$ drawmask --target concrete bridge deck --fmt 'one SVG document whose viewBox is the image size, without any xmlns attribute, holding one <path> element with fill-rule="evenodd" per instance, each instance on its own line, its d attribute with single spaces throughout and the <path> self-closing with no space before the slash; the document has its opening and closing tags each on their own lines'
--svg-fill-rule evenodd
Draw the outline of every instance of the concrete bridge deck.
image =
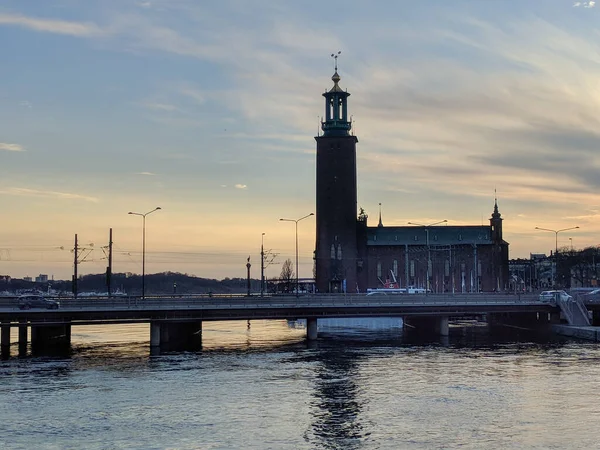
<svg viewBox="0 0 600 450">
<path fill-rule="evenodd" d="M 161 345 L 168 342 L 196 339 L 201 333 L 201 323 L 205 321 L 275 319 L 307 319 L 307 339 L 317 339 L 317 318 L 386 317 L 403 317 L 410 326 L 448 335 L 448 318 L 486 315 L 496 322 L 504 320 L 523 323 L 541 320 L 545 323 L 550 322 L 553 315 L 555 324 L 561 310 L 556 306 L 540 302 L 536 295 L 466 294 L 392 295 L 338 294 L 334 295 L 300 295 L 256 296 L 222 295 L 122 297 L 91 297 L 58 299 L 62 305 L 56 310 L 37 309 L 19 310 L 17 297 L 0 299 L 0 341 L 3 348 L 10 344 L 10 327 L 19 327 L 19 342 L 27 344 L 27 329 L 31 329 L 31 344 L 49 342 L 70 342 L 70 328 L 74 325 L 142 323 L 151 324 L 151 345 Z M 600 310 L 600 303 L 585 306 L 594 310 L 594 318 Z"/>
</svg>

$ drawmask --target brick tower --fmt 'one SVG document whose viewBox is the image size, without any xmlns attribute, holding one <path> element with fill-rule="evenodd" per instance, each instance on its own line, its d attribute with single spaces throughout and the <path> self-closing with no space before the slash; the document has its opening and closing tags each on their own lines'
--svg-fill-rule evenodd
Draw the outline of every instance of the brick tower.
<svg viewBox="0 0 600 450">
<path fill-rule="evenodd" d="M 356 292 L 357 286 L 357 193 L 356 146 L 358 139 L 350 134 L 351 123 L 348 119 L 347 101 L 350 94 L 339 87 L 340 76 L 337 71 L 337 58 L 335 72 L 332 77 L 333 87 L 324 93 L 325 103 L 325 120 L 320 124 L 324 134 L 316 137 L 316 245 L 315 253 L 316 285 L 318 292 Z"/>
</svg>

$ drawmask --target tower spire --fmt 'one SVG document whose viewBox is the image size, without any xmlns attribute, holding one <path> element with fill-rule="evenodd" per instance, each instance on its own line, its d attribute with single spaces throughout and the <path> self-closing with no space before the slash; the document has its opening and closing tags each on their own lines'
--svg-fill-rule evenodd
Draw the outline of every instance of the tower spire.
<svg viewBox="0 0 600 450">
<path fill-rule="evenodd" d="M 324 137 L 341 136 L 349 136 L 352 125 L 348 118 L 347 99 L 350 94 L 342 89 L 339 85 L 341 78 L 338 72 L 337 59 L 341 53 L 341 50 L 336 53 L 332 53 L 331 56 L 334 60 L 334 68 L 335 72 L 331 78 L 334 84 L 332 88 L 324 93 L 325 101 L 325 121 L 322 121 L 321 125 Z"/>
<path fill-rule="evenodd" d="M 495 201 L 494 206 L 494 210 L 492 216 L 492 218 L 497 219 L 501 217 L 501 215 L 499 212 L 497 200 L 497 193 L 495 188 L 494 193 Z"/>
<path fill-rule="evenodd" d="M 381 207 L 381 203 L 379 203 L 379 220 L 378 227 L 383 227 L 382 218 Z"/>
</svg>

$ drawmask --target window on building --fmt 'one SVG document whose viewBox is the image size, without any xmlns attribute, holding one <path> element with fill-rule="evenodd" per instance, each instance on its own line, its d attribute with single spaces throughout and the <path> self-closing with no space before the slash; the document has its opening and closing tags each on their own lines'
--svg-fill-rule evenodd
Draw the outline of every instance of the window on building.
<svg viewBox="0 0 600 450">
<path fill-rule="evenodd" d="M 331 244 L 330 257 L 331 259 L 335 259 L 335 248 L 334 244 Z"/>
<path fill-rule="evenodd" d="M 395 260 L 393 262 L 393 272 L 395 277 L 399 276 L 398 275 L 398 262 L 399 261 Z"/>
<path fill-rule="evenodd" d="M 377 265 L 377 277 L 380 278 L 381 278 L 382 275 L 382 271 L 381 262 L 378 262 Z"/>
<path fill-rule="evenodd" d="M 449 276 L 450 274 L 450 262 L 451 261 L 447 260 L 445 262 L 445 267 L 444 272 L 445 270 L 445 276 Z"/>
<path fill-rule="evenodd" d="M 412 260 L 410 262 L 410 275 L 411 277 L 415 277 L 415 262 L 416 261 Z"/>
<path fill-rule="evenodd" d="M 342 249 L 341 244 L 338 244 L 337 253 L 337 259 L 340 260 L 342 259 Z"/>
</svg>

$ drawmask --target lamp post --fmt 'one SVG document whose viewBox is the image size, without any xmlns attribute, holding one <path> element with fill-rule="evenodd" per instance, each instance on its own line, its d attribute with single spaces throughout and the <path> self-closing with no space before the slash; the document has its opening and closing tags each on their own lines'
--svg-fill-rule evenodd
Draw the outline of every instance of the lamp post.
<svg viewBox="0 0 600 450">
<path fill-rule="evenodd" d="M 264 294 L 264 239 L 265 233 L 263 232 L 261 236 L 261 289 L 260 287 L 261 294 L 261 298 Z"/>
<path fill-rule="evenodd" d="M 426 273 L 427 275 L 426 294 L 428 294 L 430 289 L 430 273 L 431 257 L 429 239 L 429 227 L 443 223 L 447 223 L 446 218 L 444 220 L 429 224 L 425 225 L 425 224 L 416 223 L 412 222 L 408 222 L 409 225 L 414 225 L 424 227 L 426 234 L 426 243 L 428 255 L 427 256 L 427 268 Z"/>
<path fill-rule="evenodd" d="M 556 287 L 557 281 L 557 272 L 558 266 L 557 268 L 558 258 L 558 235 L 560 232 L 572 230 L 581 228 L 578 226 L 571 227 L 557 230 L 556 230 L 539 227 L 535 227 L 536 230 L 546 231 L 555 233 L 555 247 L 553 273 L 553 286 Z"/>
<path fill-rule="evenodd" d="M 296 296 L 300 295 L 299 294 L 299 285 L 298 250 L 298 222 L 309 217 L 314 215 L 314 213 L 311 213 L 298 219 L 292 219 L 280 218 L 280 222 L 281 221 L 295 222 L 295 248 L 296 268 Z"/>
<path fill-rule="evenodd" d="M 156 208 L 146 213 L 128 212 L 129 215 L 135 215 L 143 217 L 143 239 L 142 260 L 142 296 L 141 294 L 142 300 L 145 296 L 145 242 L 146 216 L 156 211 L 161 209 L 161 207 L 156 207 Z"/>
</svg>

